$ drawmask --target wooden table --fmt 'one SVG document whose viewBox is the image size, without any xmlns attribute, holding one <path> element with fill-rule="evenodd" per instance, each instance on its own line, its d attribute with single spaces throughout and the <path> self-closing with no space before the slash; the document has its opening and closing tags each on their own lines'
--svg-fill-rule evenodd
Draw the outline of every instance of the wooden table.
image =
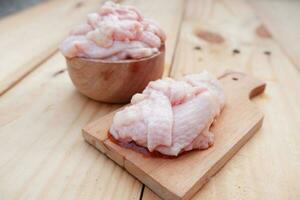
<svg viewBox="0 0 300 200">
<path fill-rule="evenodd" d="M 89 122 L 121 106 L 111 105 L 93 101 L 77 93 L 65 71 L 66 65 L 63 57 L 57 49 L 58 44 L 67 34 L 71 27 L 85 19 L 86 13 L 96 10 L 99 6 L 99 0 L 52 0 L 0 20 L 0 53 L 1 57 L 0 76 L 0 199 L 97 199 L 152 200 L 160 198 L 109 159 L 83 141 L 80 129 Z M 125 0 L 120 3 L 135 5 L 148 16 L 158 20 L 167 32 L 168 37 L 165 76 L 179 77 L 185 74 L 199 72 L 204 69 L 218 75 L 226 69 L 238 70 L 253 74 L 267 82 L 266 94 L 254 100 L 265 114 L 264 127 L 237 153 L 215 177 L 196 194 L 195 199 L 300 199 L 300 108 L 300 50 L 299 43 L 300 31 L 299 24 L 300 16 L 299 12 L 300 2 L 294 1 L 286 1 L 198 0 L 153 0 L 149 1 Z"/>
</svg>

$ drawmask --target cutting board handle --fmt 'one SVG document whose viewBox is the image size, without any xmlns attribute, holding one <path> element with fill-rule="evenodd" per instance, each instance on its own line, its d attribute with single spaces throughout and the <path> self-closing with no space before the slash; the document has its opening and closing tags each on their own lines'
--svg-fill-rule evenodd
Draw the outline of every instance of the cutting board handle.
<svg viewBox="0 0 300 200">
<path fill-rule="evenodd" d="M 228 88 L 232 89 L 230 90 L 232 91 L 226 91 L 226 92 L 235 94 L 239 94 L 239 98 L 243 98 L 250 99 L 254 97 L 263 93 L 265 89 L 266 85 L 264 82 L 247 74 L 241 72 L 231 71 L 226 71 L 224 74 L 219 77 L 219 79 L 223 84 L 227 86 L 230 85 L 230 87 L 224 87 L 224 91 Z"/>
</svg>

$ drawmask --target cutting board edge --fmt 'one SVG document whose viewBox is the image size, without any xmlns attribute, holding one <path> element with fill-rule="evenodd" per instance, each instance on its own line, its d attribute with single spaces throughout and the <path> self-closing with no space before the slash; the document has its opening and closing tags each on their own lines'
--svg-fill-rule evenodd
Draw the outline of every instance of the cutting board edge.
<svg viewBox="0 0 300 200">
<path fill-rule="evenodd" d="M 83 127 L 82 132 L 83 137 L 86 142 L 94 147 L 99 151 L 109 158 L 114 162 L 133 176 L 152 190 L 154 189 L 152 188 L 159 188 L 157 189 L 163 188 L 159 191 L 155 190 L 155 192 L 162 196 L 164 199 L 173 200 L 182 200 L 182 197 L 177 195 L 176 194 L 171 192 L 165 187 L 155 180 L 151 175 L 146 173 L 146 172 L 139 168 L 132 162 L 131 161 L 126 159 L 126 157 L 122 156 L 122 161 L 119 160 L 114 157 L 113 152 L 114 150 L 108 148 L 105 144 L 105 140 L 100 140 L 95 134 L 91 134 L 87 132 L 88 131 L 84 128 Z"/>
<path fill-rule="evenodd" d="M 229 151 L 217 158 L 217 162 L 212 165 L 210 169 L 204 170 L 200 178 L 191 182 L 189 190 L 184 188 L 180 191 L 171 185 L 164 186 L 166 181 L 161 182 L 161 178 L 157 178 L 155 174 L 150 173 L 148 168 L 148 172 L 131 158 L 132 153 L 129 153 L 129 157 L 122 149 L 115 147 L 115 144 L 110 142 L 107 138 L 107 134 L 101 134 L 108 131 L 108 127 L 104 128 L 103 124 L 108 123 L 107 119 L 111 116 L 111 113 L 103 117 L 104 121 L 99 125 L 95 123 L 87 125 L 83 129 L 83 136 L 86 141 L 110 158 L 121 167 L 125 169 L 136 178 L 152 189 L 157 194 L 165 199 L 174 199 L 183 200 L 188 199 L 194 195 L 200 188 L 226 164 L 254 134 L 262 125 L 264 115 L 253 102 L 249 99 L 264 92 L 266 84 L 263 82 L 257 79 L 242 73 L 232 72 L 222 78 L 222 84 L 226 85 L 232 90 L 225 90 L 231 95 L 235 95 L 238 89 L 241 98 L 230 98 L 234 101 L 244 101 L 251 107 L 253 112 L 256 112 L 256 116 L 248 121 L 248 128 L 243 130 L 244 133 L 242 137 L 232 145 Z M 235 83 L 238 79 L 240 85 L 237 88 Z M 113 155 L 114 154 L 118 155 L 118 159 Z M 101 122 L 101 119 L 96 121 Z"/>
<path fill-rule="evenodd" d="M 182 195 L 174 191 L 170 191 L 170 189 L 165 187 L 148 174 L 138 167 L 124 156 L 119 160 L 121 158 L 116 159 L 113 154 L 113 151 L 111 150 L 104 144 L 105 140 L 101 141 L 97 136 L 87 133 L 85 129 L 82 129 L 82 134 L 86 142 L 90 144 L 95 147 L 106 156 L 114 161 L 114 162 L 127 171 L 141 182 L 160 196 L 167 200 L 184 200 L 189 199 L 200 189 L 219 171 L 225 166 L 228 162 L 254 135 L 262 126 L 264 118 L 263 112 L 259 112 L 259 121 L 238 141 L 240 142 L 235 143 L 233 148 L 224 155 L 211 169 L 206 172 L 204 176 L 197 181 L 192 187 L 191 189 L 187 191 Z"/>
<path fill-rule="evenodd" d="M 258 122 L 248 131 L 248 133 L 243 136 L 238 142 L 234 144 L 233 148 L 230 149 L 216 164 L 205 173 L 203 177 L 198 180 L 192 187 L 190 190 L 189 190 L 183 195 L 181 200 L 184 200 L 189 199 L 207 183 L 214 175 L 218 173 L 243 146 L 247 144 L 247 140 L 248 142 L 262 126 L 263 124 L 264 117 L 263 113 L 260 113 L 260 118 Z"/>
<path fill-rule="evenodd" d="M 109 151 L 104 145 L 102 141 L 93 134 L 88 133 L 86 129 L 82 129 L 82 135 L 84 139 L 86 142 L 94 147 L 95 147 L 102 153 L 106 155 L 107 151 Z"/>
</svg>

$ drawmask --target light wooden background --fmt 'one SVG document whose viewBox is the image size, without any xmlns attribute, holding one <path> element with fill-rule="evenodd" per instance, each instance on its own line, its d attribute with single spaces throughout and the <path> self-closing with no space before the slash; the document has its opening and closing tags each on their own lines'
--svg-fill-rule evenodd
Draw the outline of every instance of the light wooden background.
<svg viewBox="0 0 300 200">
<path fill-rule="evenodd" d="M 100 5 L 100 0 L 52 0 L 5 18 L 0 21 L 0 187 L 0 199 L 91 199 L 158 200 L 159 198 L 126 172 L 85 142 L 81 135 L 81 128 L 92 120 L 113 110 L 120 106 L 100 103 L 90 100 L 76 92 L 68 77 L 64 59 L 57 49 L 58 44 L 67 34 L 71 27 L 85 19 L 86 13 L 96 10 Z M 148 16 L 158 20 L 167 32 L 168 37 L 165 76 L 179 77 L 185 74 L 199 72 L 204 69 L 219 75 L 226 69 L 233 69 L 253 74 L 267 82 L 267 90 L 263 96 L 254 100 L 265 114 L 264 126 L 204 188 L 192 199 L 279 199 L 300 199 L 300 69 L 300 25 L 300 1 L 257 0 L 253 1 L 233 0 L 124 0 L 119 3 L 135 5 Z"/>
</svg>

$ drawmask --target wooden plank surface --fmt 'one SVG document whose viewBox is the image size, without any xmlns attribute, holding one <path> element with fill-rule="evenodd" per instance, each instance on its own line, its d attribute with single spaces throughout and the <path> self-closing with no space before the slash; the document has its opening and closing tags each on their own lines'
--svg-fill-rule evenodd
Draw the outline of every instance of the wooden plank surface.
<svg viewBox="0 0 300 200">
<path fill-rule="evenodd" d="M 233 157 L 231 161 L 199 191 L 193 199 L 295 199 L 300 199 L 300 193 L 298 181 L 300 177 L 300 135 L 298 134 L 300 126 L 300 110 L 297 103 L 300 99 L 300 75 L 293 64 L 274 40 L 262 34 L 258 35 L 256 30 L 262 23 L 248 3 L 244 1 L 233 0 L 213 1 L 206 1 L 188 0 L 188 5 L 186 11 L 171 76 L 178 77 L 188 73 L 198 72 L 204 69 L 217 73 L 225 69 L 241 70 L 252 74 L 266 81 L 268 86 L 265 95 L 256 99 L 257 104 L 265 115 L 264 123 L 262 129 Z M 161 199 L 146 187 L 143 196 L 143 200 L 156 200 Z M 199 35 L 194 33 L 200 29 L 205 32 Z"/>
<path fill-rule="evenodd" d="M 48 57 L 45 62 L 37 65 L 37 69 L 29 74 L 14 87 L 0 97 L 0 199 L 7 199 L 118 199 L 140 199 L 142 185 L 135 179 L 93 148 L 85 143 L 81 135 L 81 128 L 95 117 L 101 116 L 118 107 L 118 105 L 103 104 L 90 100 L 76 92 L 65 70 L 66 66 L 63 56 L 58 52 L 52 57 L 50 52 L 46 52 Z M 171 62 L 178 30 L 180 25 L 183 8 L 181 0 L 161 2 L 157 0 L 148 5 L 141 1 L 132 0 L 121 2 L 135 5 L 142 10 L 148 10 L 149 14 L 159 20 L 166 29 L 170 39 L 167 44 L 167 63 Z M 47 5 L 35 8 L 36 13 L 46 12 Z M 36 15 L 28 11 L 27 19 L 31 19 Z M 37 35 L 38 41 L 47 42 L 47 38 L 43 38 Z M 161 5 L 165 7 L 165 13 L 158 12 Z M 49 23 L 45 30 L 53 29 L 53 24 Z M 44 52 L 44 48 L 36 49 L 36 53 Z M 63 7 L 64 12 L 69 12 L 69 7 Z M 31 57 L 28 62 L 35 62 L 35 58 Z M 171 12 L 176 12 L 177 16 L 171 16 Z M 4 26 L 8 28 L 18 22 Z M 71 19 L 72 23 L 77 24 L 77 20 Z M 16 43 L 11 40 L 9 46 Z M 50 44 L 56 46 L 53 40 Z M 16 60 L 16 64 L 23 63 Z M 60 21 L 64 21 L 62 15 Z M 43 43 L 42 48 L 47 44 Z M 80 15 L 85 16 L 85 12 Z"/>
<path fill-rule="evenodd" d="M 33 199 L 56 199 L 60 197 L 84 199 L 104 197 L 123 197 L 127 199 L 139 199 L 140 184 L 130 176 L 93 150 L 83 142 L 80 132 L 81 127 L 94 117 L 102 115 L 113 108 L 104 104 L 100 104 L 83 97 L 75 91 L 65 72 L 56 74 L 65 67 L 63 56 L 57 54 L 13 89 L 0 98 L 1 133 L 0 186 L 1 193 L 4 199 L 22 198 Z M 115 186 L 124 190 L 114 191 Z M 132 185 L 127 188 L 121 185 Z M 86 187 L 92 183 L 94 187 Z"/>
<path fill-rule="evenodd" d="M 285 52 L 288 57 L 290 58 L 294 65 L 296 65 L 300 72 L 300 56 L 299 58 L 300 52 L 299 44 L 300 38 L 300 11 L 299 13 L 300 6 L 300 2 L 291 0 L 283 1 L 272 1 L 264 0 L 260 1 L 256 0 L 251 2 L 251 4 L 255 10 L 258 15 L 262 19 L 264 23 L 272 33 L 272 35 L 276 40 Z"/>
<path fill-rule="evenodd" d="M 11 16 L 9 16 L 0 20 L 0 36 L 1 46 L 0 51 L 1 57 L 0 72 L 0 95 L 19 81 L 23 77 L 37 67 L 44 61 L 54 54 L 57 49 L 59 42 L 67 35 L 71 28 L 73 26 L 83 21 L 87 13 L 95 10 L 100 7 L 101 0 L 76 1 L 72 0 L 52 0 L 38 5 Z"/>
<path fill-rule="evenodd" d="M 141 184 L 104 157 L 83 142 L 80 135 L 80 130 L 87 122 L 116 108 L 111 106 L 90 101 L 76 93 L 67 76 L 63 71 L 65 64 L 61 55 L 50 56 L 55 52 L 60 40 L 65 36 L 72 25 L 83 19 L 88 10 L 94 10 L 100 1 L 92 0 L 79 2 L 72 0 L 59 1 L 53 0 L 0 21 L 1 61 L 0 94 L 33 69 L 41 66 L 0 98 L 0 199 L 22 198 L 27 199 L 75 199 L 139 199 Z M 235 0 L 202 1 L 188 0 L 186 10 L 182 1 L 145 1 L 129 0 L 124 2 L 135 5 L 159 21 L 168 30 L 166 75 L 173 62 L 172 76 L 179 77 L 186 73 L 197 72 L 205 68 L 217 74 L 227 68 L 245 71 L 259 77 L 267 82 L 268 88 L 263 98 L 256 99 L 256 103 L 265 114 L 265 122 L 261 130 L 193 199 L 259 199 L 300 199 L 299 185 L 300 173 L 300 134 L 300 112 L 299 108 L 300 94 L 300 76 L 294 65 L 299 61 L 292 60 L 293 54 L 281 47 L 296 44 L 296 31 L 287 31 L 299 26 L 288 25 L 294 21 L 293 17 L 285 17 L 287 13 L 295 13 L 290 6 L 283 6 L 291 11 L 279 11 L 275 23 L 287 24 L 285 29 L 281 27 L 280 37 L 276 36 L 275 26 L 280 27 L 284 25 L 270 25 L 264 18 L 262 22 L 257 16 L 258 11 L 249 7 L 248 2 Z M 178 46 L 176 40 L 183 8 L 185 11 L 185 17 Z M 146 187 L 142 198 L 148 200 L 159 199 Z M 194 34 L 197 28 L 217 33 L 223 36 L 225 42 L 217 35 L 201 32 L 198 37 Z M 256 29 L 264 23 L 274 38 L 269 37 L 264 27 L 258 37 Z M 293 50 L 297 56 L 300 48 L 295 45 Z"/>
</svg>

